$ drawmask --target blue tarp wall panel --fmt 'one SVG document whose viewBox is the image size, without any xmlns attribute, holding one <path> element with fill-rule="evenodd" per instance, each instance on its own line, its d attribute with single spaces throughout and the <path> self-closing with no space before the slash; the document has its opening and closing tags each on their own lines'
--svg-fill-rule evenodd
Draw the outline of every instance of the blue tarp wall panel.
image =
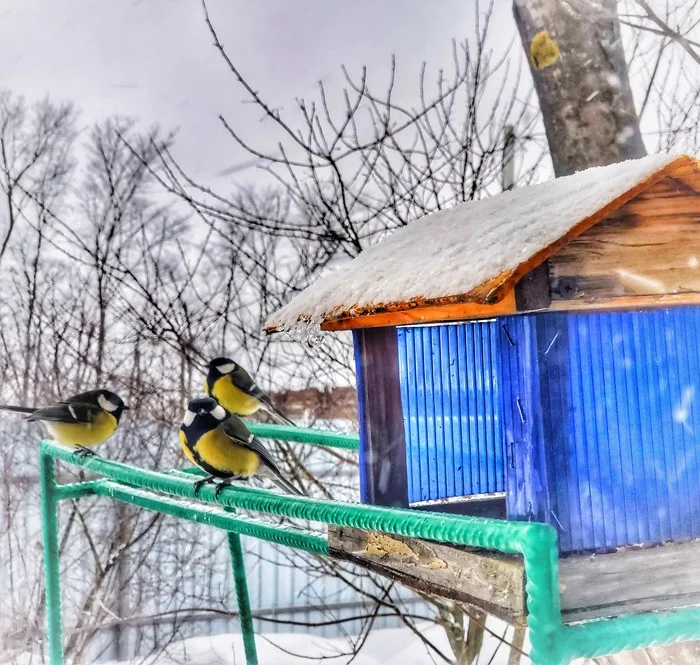
<svg viewBox="0 0 700 665">
<path fill-rule="evenodd" d="M 504 491 L 502 438 L 500 413 L 501 403 L 496 369 L 497 361 L 496 321 L 475 322 L 398 328 L 399 376 L 405 433 L 409 503 L 413 502 Z"/>
<path fill-rule="evenodd" d="M 503 318 L 499 344 L 503 397 L 508 517 L 514 519 L 536 519 L 548 522 L 559 530 L 561 551 L 602 550 L 623 545 L 690 539 L 700 536 L 700 457 L 697 449 L 700 420 L 700 311 L 693 306 L 674 309 L 599 313 L 551 313 Z"/>
</svg>

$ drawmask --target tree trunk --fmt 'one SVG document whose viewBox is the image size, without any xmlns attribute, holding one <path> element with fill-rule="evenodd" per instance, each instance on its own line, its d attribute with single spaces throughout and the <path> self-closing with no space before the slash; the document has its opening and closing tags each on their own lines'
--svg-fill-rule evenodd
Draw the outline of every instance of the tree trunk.
<svg viewBox="0 0 700 665">
<path fill-rule="evenodd" d="M 464 606 L 458 602 L 445 599 L 419 594 L 428 602 L 434 605 L 438 612 L 443 627 L 454 655 L 453 665 L 474 665 L 481 654 L 484 639 L 485 627 L 488 616 L 484 611 L 472 606 Z"/>
<path fill-rule="evenodd" d="M 597 0 L 593 2 L 566 2 L 559 0 L 514 0 L 513 9 L 520 36 L 529 59 L 542 113 L 556 177 L 567 175 L 586 168 L 642 157 L 646 154 L 633 101 L 617 15 L 617 0 Z M 700 641 L 639 650 L 594 660 L 599 665 L 685 665 L 700 661 Z"/>
<path fill-rule="evenodd" d="M 513 9 L 520 36 L 529 59 L 542 114 L 555 173 L 558 178 L 592 166 L 605 165 L 646 155 L 632 96 L 617 15 L 616 0 L 597 0 L 589 3 L 546 0 L 514 0 Z M 533 38 L 545 30 L 558 48 L 558 55 L 539 63 L 536 52 L 533 60 L 532 49 L 537 50 L 537 40 L 533 46 Z"/>
</svg>

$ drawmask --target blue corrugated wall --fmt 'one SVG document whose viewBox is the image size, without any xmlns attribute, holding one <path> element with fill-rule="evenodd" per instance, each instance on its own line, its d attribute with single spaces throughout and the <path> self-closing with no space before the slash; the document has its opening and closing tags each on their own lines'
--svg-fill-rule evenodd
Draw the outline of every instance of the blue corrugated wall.
<svg viewBox="0 0 700 665">
<path fill-rule="evenodd" d="M 409 502 L 413 502 L 503 491 L 504 487 L 499 385 L 496 374 L 497 344 L 495 320 L 470 323 L 398 328 L 399 375 L 405 431 Z"/>
<path fill-rule="evenodd" d="M 700 310 L 693 307 L 638 312 L 578 313 L 551 313 L 503 318 L 498 341 L 503 398 L 509 518 L 548 521 L 559 530 L 561 551 L 604 549 L 630 544 L 689 539 L 700 536 L 700 456 L 697 449 L 700 421 Z"/>
<path fill-rule="evenodd" d="M 503 424 L 502 429 L 505 452 L 506 500 L 507 518 L 523 520 L 551 521 L 547 498 L 547 474 L 545 462 L 540 401 L 536 318 L 524 316 L 517 316 L 499 320 L 497 329 L 498 341 L 498 373 L 501 383 Z"/>
</svg>

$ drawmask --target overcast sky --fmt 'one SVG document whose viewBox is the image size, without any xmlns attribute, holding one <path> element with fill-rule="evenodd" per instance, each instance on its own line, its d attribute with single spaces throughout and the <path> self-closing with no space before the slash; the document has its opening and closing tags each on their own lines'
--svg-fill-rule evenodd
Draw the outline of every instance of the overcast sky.
<svg viewBox="0 0 700 665">
<path fill-rule="evenodd" d="M 266 129 L 259 121 L 260 113 L 242 102 L 244 97 L 212 45 L 199 0 L 23 0 L 4 4 L 0 12 L 0 60 L 3 64 L 0 85 L 33 100 L 47 94 L 54 100 L 72 100 L 81 111 L 83 124 L 116 113 L 137 117 L 147 124 L 157 122 L 165 128 L 179 127 L 176 154 L 190 170 L 205 180 L 247 158 L 233 146 L 216 119 L 218 112 L 262 138 Z M 356 73 L 367 63 L 376 83 L 385 81 L 392 52 L 399 62 L 398 96 L 414 92 L 421 61 L 427 61 L 432 72 L 451 66 L 451 39 L 461 40 L 475 29 L 471 0 L 343 0 L 295 2 L 288 0 L 209 0 L 210 15 L 231 58 L 266 97 L 285 112 L 293 107 L 295 97 L 313 97 L 319 79 L 332 86 L 341 81 L 341 63 Z M 494 20 L 505 43 L 515 32 L 509 1 L 498 0 Z"/>
</svg>

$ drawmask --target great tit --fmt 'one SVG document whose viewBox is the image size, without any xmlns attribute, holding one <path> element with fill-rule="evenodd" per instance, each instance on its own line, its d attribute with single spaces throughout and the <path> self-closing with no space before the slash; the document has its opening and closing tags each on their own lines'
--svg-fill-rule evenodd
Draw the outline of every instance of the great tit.
<svg viewBox="0 0 700 665">
<path fill-rule="evenodd" d="M 36 408 L 5 405 L 0 405 L 1 410 L 27 414 L 26 421 L 39 421 L 44 424 L 50 436 L 59 443 L 87 451 L 87 446 L 94 446 L 103 442 L 114 434 L 118 426 L 123 411 L 129 408 L 118 395 L 108 390 L 102 389 L 81 393 L 50 406 Z"/>
<path fill-rule="evenodd" d="M 224 480 L 217 486 L 216 497 L 225 486 L 235 479 L 247 480 L 254 475 L 267 478 L 288 493 L 299 495 L 303 494 L 283 477 L 275 462 L 261 441 L 250 432 L 240 418 L 231 414 L 212 397 L 200 397 L 190 401 L 184 416 L 179 436 L 183 452 L 190 461 L 210 475 L 194 484 L 196 493 L 204 483 L 213 482 L 216 478 Z"/>
<path fill-rule="evenodd" d="M 212 360 L 209 364 L 205 387 L 206 393 L 215 398 L 228 412 L 241 416 L 251 415 L 261 409 L 268 413 L 279 422 L 286 425 L 296 426 L 297 425 L 274 407 L 270 398 L 256 384 L 246 370 L 229 358 L 220 357 Z"/>
</svg>

